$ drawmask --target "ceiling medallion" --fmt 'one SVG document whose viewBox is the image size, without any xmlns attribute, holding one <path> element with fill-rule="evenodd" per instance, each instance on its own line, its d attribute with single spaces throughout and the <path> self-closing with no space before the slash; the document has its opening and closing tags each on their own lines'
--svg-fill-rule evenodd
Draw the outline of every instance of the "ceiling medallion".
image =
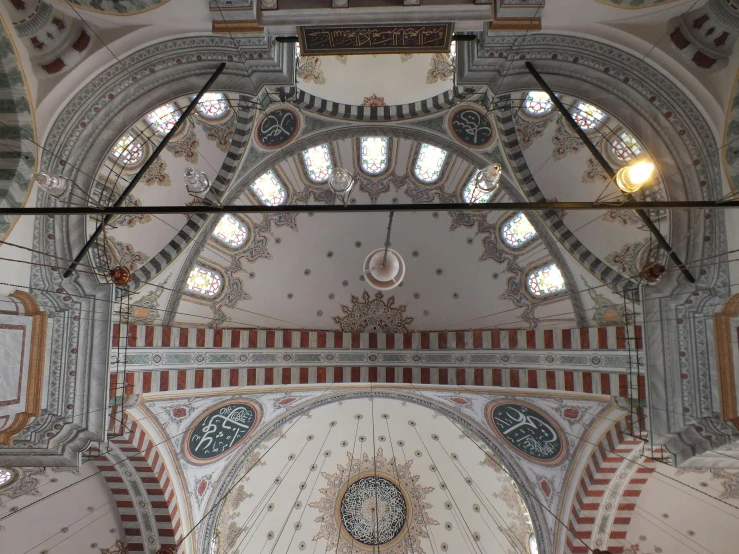
<svg viewBox="0 0 739 554">
<path fill-rule="evenodd" d="M 408 326 L 414 318 L 405 317 L 406 305 L 395 306 L 395 297 L 391 297 L 385 302 L 382 292 L 377 292 L 373 300 L 368 292 L 364 290 L 361 301 L 357 296 L 351 295 L 351 306 L 342 305 L 341 309 L 344 314 L 343 316 L 335 316 L 333 320 L 343 332 L 373 332 L 390 333 L 409 332 Z"/>
<path fill-rule="evenodd" d="M 558 425 L 542 411 L 529 403 L 517 400 L 513 401 L 492 402 L 487 409 L 488 421 L 499 437 L 505 441 L 509 447 L 528 460 L 545 465 L 552 465 L 561 462 L 566 454 L 566 444 Z"/>
<path fill-rule="evenodd" d="M 460 108 L 452 114 L 449 120 L 450 129 L 454 137 L 468 147 L 479 148 L 485 148 L 491 143 L 495 136 L 494 128 L 492 123 L 485 113 L 468 106 Z"/>
<path fill-rule="evenodd" d="M 260 410 L 255 403 L 244 401 L 228 401 L 214 407 L 192 425 L 186 434 L 183 446 L 185 457 L 191 462 L 197 464 L 209 463 L 219 459 L 226 455 L 243 441 L 258 424 L 260 419 Z"/>
<path fill-rule="evenodd" d="M 439 524 L 427 514 L 432 505 L 426 501 L 426 496 L 433 491 L 433 487 L 424 487 L 418 484 L 419 477 L 411 472 L 413 460 L 398 465 L 394 457 L 387 461 L 381 447 L 374 458 L 365 453 L 359 458 L 353 458 L 352 452 L 347 452 L 348 465 L 337 464 L 338 473 L 322 473 L 328 485 L 320 490 L 322 497 L 309 506 L 320 510 L 321 515 L 315 520 L 322 525 L 314 540 L 327 539 L 327 550 L 340 552 L 344 554 L 363 554 L 367 552 L 381 552 L 389 554 L 425 554 L 420 540 L 429 537 L 428 526 Z"/>
<path fill-rule="evenodd" d="M 279 108 L 268 113 L 260 120 L 256 129 L 256 137 L 260 146 L 267 149 L 272 149 L 284 146 L 294 138 L 298 133 L 300 126 L 300 120 L 298 114 L 290 108 Z"/>
</svg>

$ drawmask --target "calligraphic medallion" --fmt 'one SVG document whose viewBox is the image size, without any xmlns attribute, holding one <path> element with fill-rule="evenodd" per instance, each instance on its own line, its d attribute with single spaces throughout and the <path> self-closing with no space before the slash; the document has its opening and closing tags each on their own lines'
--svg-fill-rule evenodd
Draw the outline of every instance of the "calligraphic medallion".
<svg viewBox="0 0 739 554">
<path fill-rule="evenodd" d="M 356 545 L 361 550 L 368 549 L 373 552 L 378 546 L 382 552 L 399 545 L 407 528 L 407 519 L 412 516 L 412 503 L 408 493 L 393 475 L 372 469 L 353 475 L 339 493 L 335 515 L 343 536 L 346 541 Z"/>
<path fill-rule="evenodd" d="M 251 402 L 241 401 L 228 401 L 213 408 L 204 415 L 200 417 L 187 433 L 183 445 L 184 452 L 189 461 L 198 464 L 210 463 L 226 455 L 243 441 L 257 425 L 260 419 L 260 411 L 257 405 Z"/>
<path fill-rule="evenodd" d="M 300 120 L 298 115 L 294 110 L 287 108 L 279 108 L 264 115 L 260 120 L 256 129 L 256 137 L 259 144 L 264 148 L 271 149 L 283 146 L 289 142 L 297 135 L 300 124 Z"/>
<path fill-rule="evenodd" d="M 490 119 L 481 111 L 472 107 L 466 106 L 458 109 L 451 114 L 449 121 L 449 126 L 455 138 L 467 146 L 471 146 L 477 148 L 483 148 L 489 145 L 493 140 L 495 136 L 494 128 Z"/>
<path fill-rule="evenodd" d="M 520 454 L 527 459 L 541 464 L 548 465 L 559 463 L 564 457 L 566 453 L 566 444 L 559 426 L 548 416 L 531 404 L 520 401 L 493 402 L 487 409 L 488 422 L 498 435 Z"/>
</svg>

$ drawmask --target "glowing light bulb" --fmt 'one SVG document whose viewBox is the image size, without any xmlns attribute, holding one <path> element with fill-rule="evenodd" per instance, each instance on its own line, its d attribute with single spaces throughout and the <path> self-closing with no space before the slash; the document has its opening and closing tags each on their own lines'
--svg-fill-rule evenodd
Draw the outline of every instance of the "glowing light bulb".
<svg viewBox="0 0 739 554">
<path fill-rule="evenodd" d="M 616 184 L 621 190 L 627 193 L 632 193 L 637 191 L 650 180 L 655 169 L 655 165 L 651 162 L 647 161 L 641 161 L 629 166 L 619 169 L 616 176 Z"/>
</svg>

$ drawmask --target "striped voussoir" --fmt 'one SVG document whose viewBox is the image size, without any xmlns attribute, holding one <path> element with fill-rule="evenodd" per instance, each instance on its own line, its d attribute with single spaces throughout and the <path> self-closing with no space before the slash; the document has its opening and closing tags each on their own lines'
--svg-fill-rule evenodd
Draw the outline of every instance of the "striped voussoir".
<svg viewBox="0 0 739 554">
<path fill-rule="evenodd" d="M 626 415 L 612 426 L 595 447 L 583 472 L 575 494 L 565 536 L 565 554 L 588 554 L 591 548 L 606 549 L 614 554 L 621 554 L 624 550 L 625 539 L 637 501 L 650 475 L 655 471 L 657 460 L 664 454 L 660 449 L 647 451 L 641 436 L 631 436 L 630 415 Z"/>
<path fill-rule="evenodd" d="M 128 289 L 135 290 L 157 275 L 173 261 L 195 238 L 207 221 L 209 216 L 194 213 L 173 239 L 144 265 L 133 273 Z M 209 196 L 216 200 L 221 198 L 229 186 L 248 143 L 254 119 L 254 110 L 243 109 L 239 111 L 234 135 L 221 168 L 213 183 Z M 244 105 L 248 103 L 248 97 L 242 95 L 239 100 L 239 104 Z"/>
<path fill-rule="evenodd" d="M 628 363 L 617 372 L 589 366 L 577 370 L 558 368 L 556 364 L 536 369 L 526 368 L 525 354 L 553 351 L 559 356 L 582 355 L 604 357 L 603 350 L 622 356 L 642 350 L 640 326 L 628 331 L 622 326 L 580 329 L 536 330 L 489 330 L 446 332 L 425 332 L 389 334 L 237 329 L 216 329 L 135 325 L 119 327 L 116 323 L 113 334 L 113 348 L 129 362 L 111 365 L 111 398 L 125 395 L 198 389 L 297 384 L 392 382 L 396 383 L 548 389 L 626 397 L 643 395 L 644 377 L 629 370 Z M 509 365 L 478 362 L 474 359 L 474 351 L 497 351 L 504 352 L 512 358 L 518 353 L 525 361 Z M 271 353 L 275 368 L 265 362 L 256 363 L 252 351 L 263 358 Z M 158 358 L 158 366 L 137 366 L 142 358 Z M 166 357 L 177 348 L 178 364 L 167 365 Z M 433 358 L 449 357 L 452 363 L 434 363 Z M 226 359 L 235 357 L 237 367 L 227 366 Z M 308 356 L 321 361 L 300 364 Z M 127 345 L 119 342 L 119 336 L 127 337 Z M 467 362 L 454 366 L 463 356 Z M 184 357 L 194 360 L 185 366 Z"/>
<path fill-rule="evenodd" d="M 172 482 L 156 446 L 145 433 L 143 429 L 124 415 L 122 425 L 117 427 L 123 433 L 110 441 L 110 449 L 97 459 L 96 464 L 108 484 L 115 499 L 123 526 L 129 554 L 138 553 L 154 554 L 161 547 L 174 547 L 182 537 L 181 521 Z"/>
<path fill-rule="evenodd" d="M 466 88 L 462 89 L 455 87 L 450 90 L 434 97 L 412 103 L 389 106 L 359 106 L 339 103 L 317 97 L 300 89 L 290 88 L 282 91 L 289 98 L 293 98 L 296 105 L 301 109 L 329 117 L 360 121 L 395 121 L 430 115 L 444 111 L 472 96 L 476 89 Z"/>
<path fill-rule="evenodd" d="M 551 231 L 575 258 L 599 280 L 618 292 L 637 289 L 637 283 L 630 279 L 626 278 L 611 268 L 596 256 L 584 245 L 573 234 L 554 210 L 548 210 L 541 213 Z M 496 111 L 496 118 L 498 125 L 500 140 L 517 179 L 528 199 L 533 202 L 543 202 L 547 201 L 537 184 L 535 179 L 529 168 L 519 142 L 515 124 L 513 108 L 509 100 L 511 96 L 507 95 L 500 98 L 503 109 Z"/>
</svg>

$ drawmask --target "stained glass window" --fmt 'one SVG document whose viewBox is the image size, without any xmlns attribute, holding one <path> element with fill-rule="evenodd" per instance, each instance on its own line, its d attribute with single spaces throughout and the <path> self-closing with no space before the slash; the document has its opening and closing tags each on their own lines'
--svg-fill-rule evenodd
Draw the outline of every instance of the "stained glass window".
<svg viewBox="0 0 739 554">
<path fill-rule="evenodd" d="M 480 172 L 478 170 L 467 184 L 463 192 L 464 201 L 468 203 L 486 203 L 495 191 L 487 191 L 475 186 L 475 179 Z"/>
<path fill-rule="evenodd" d="M 536 236 L 537 232 L 523 213 L 519 213 L 504 223 L 502 227 L 502 239 L 510 246 L 516 248 L 521 246 Z"/>
<path fill-rule="evenodd" d="M 221 117 L 226 113 L 228 106 L 225 96 L 221 93 L 212 93 L 208 92 L 203 95 L 200 101 L 197 105 L 198 112 L 205 117 L 210 118 L 217 118 Z"/>
<path fill-rule="evenodd" d="M 295 45 L 295 54 L 296 58 L 300 58 L 301 54 L 301 51 L 299 43 L 296 42 Z"/>
<path fill-rule="evenodd" d="M 361 140 L 361 164 L 362 168 L 366 173 L 373 174 L 377 174 L 381 173 L 387 168 L 388 162 L 388 137 L 363 137 Z"/>
<path fill-rule="evenodd" d="M 211 539 L 210 546 L 210 553 L 208 554 L 218 554 L 218 539 L 216 535 L 214 534 Z"/>
<path fill-rule="evenodd" d="M 215 271 L 195 265 L 190 273 L 186 285 L 186 290 L 193 293 L 204 296 L 209 297 L 215 296 L 220 291 L 223 280 L 220 274 Z"/>
<path fill-rule="evenodd" d="M 643 152 L 640 145 L 634 136 L 624 130 L 616 139 L 611 142 L 613 155 L 619 160 L 626 163 Z"/>
<path fill-rule="evenodd" d="M 581 101 L 578 104 L 573 114 L 573 117 L 580 128 L 584 130 L 590 130 L 595 128 L 598 124 L 602 122 L 606 115 L 601 110 L 590 104 Z"/>
<path fill-rule="evenodd" d="M 414 171 L 417 178 L 422 181 L 428 183 L 432 183 L 438 180 L 446 158 L 448 154 L 446 151 L 429 144 L 423 144 L 420 149 Z"/>
<path fill-rule="evenodd" d="M 9 484 L 12 480 L 14 476 L 13 472 L 5 468 L 0 468 L 0 488 L 4 487 L 4 486 Z"/>
<path fill-rule="evenodd" d="M 272 206 L 276 206 L 284 203 L 287 196 L 286 190 L 271 169 L 254 181 L 254 183 L 250 186 L 264 204 Z"/>
<path fill-rule="evenodd" d="M 319 183 L 326 182 L 333 167 L 329 149 L 327 144 L 322 144 L 302 152 L 302 157 L 310 179 L 315 182 Z"/>
<path fill-rule="evenodd" d="M 532 115 L 537 116 L 545 115 L 553 110 L 553 103 L 547 93 L 542 91 L 529 91 L 525 98 L 523 106 L 526 112 Z"/>
<path fill-rule="evenodd" d="M 233 216 L 229 214 L 225 214 L 220 220 L 213 232 L 213 236 L 224 243 L 233 248 L 241 247 L 246 242 L 248 235 L 248 228 L 240 222 Z"/>
<path fill-rule="evenodd" d="M 534 271 L 529 274 L 527 278 L 527 285 L 530 292 L 536 296 L 546 296 L 561 291 L 565 289 L 564 278 L 555 263 L 546 267 Z"/>
<path fill-rule="evenodd" d="M 174 105 L 170 103 L 168 103 L 156 109 L 148 114 L 145 118 L 148 123 L 159 133 L 164 134 L 168 133 L 174 126 L 178 119 L 179 115 Z"/>
<path fill-rule="evenodd" d="M 450 50 L 449 57 L 453 62 L 456 58 L 457 50 L 457 46 L 456 41 L 452 41 L 450 45 Z"/>
<path fill-rule="evenodd" d="M 112 156 L 116 158 L 125 165 L 137 162 L 143 157 L 143 144 L 135 138 L 131 133 L 125 133 L 118 141 L 111 152 Z"/>
</svg>

